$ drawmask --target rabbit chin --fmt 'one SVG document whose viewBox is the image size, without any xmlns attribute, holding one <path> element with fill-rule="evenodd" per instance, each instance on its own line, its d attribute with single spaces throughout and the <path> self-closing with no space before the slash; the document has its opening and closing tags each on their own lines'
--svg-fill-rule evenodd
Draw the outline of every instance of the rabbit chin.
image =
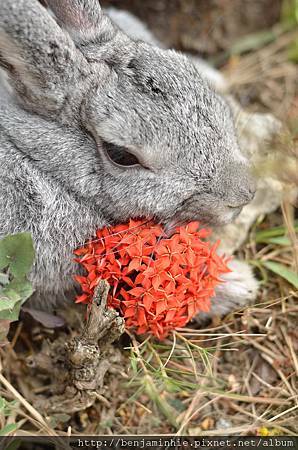
<svg viewBox="0 0 298 450">
<path fill-rule="evenodd" d="M 226 225 L 232 222 L 236 219 L 242 210 L 242 207 L 236 208 L 231 208 L 227 207 L 218 214 L 202 213 L 201 211 L 196 214 L 189 215 L 191 214 L 181 215 L 183 214 L 176 215 L 170 219 L 162 221 L 166 233 L 170 233 L 174 231 L 176 227 L 180 226 L 184 226 L 193 221 L 198 221 L 201 225 L 206 226 L 212 226 L 217 227 Z"/>
</svg>

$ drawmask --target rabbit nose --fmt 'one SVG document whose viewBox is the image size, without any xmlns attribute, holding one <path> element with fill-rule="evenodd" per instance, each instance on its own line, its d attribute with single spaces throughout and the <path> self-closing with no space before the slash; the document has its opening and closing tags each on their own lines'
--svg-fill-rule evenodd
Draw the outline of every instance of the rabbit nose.
<svg viewBox="0 0 298 450">
<path fill-rule="evenodd" d="M 232 202 L 227 205 L 231 208 L 242 208 L 253 200 L 254 197 L 256 192 L 256 184 L 253 180 L 246 188 L 240 187 L 237 195 L 233 202 Z"/>
<path fill-rule="evenodd" d="M 234 183 L 230 185 L 228 190 L 229 194 L 229 198 L 225 205 L 233 209 L 242 209 L 246 205 L 252 201 L 255 195 L 256 189 L 256 180 L 252 176 L 245 174 L 238 173 L 238 178 L 235 184 Z"/>
<path fill-rule="evenodd" d="M 240 189 L 244 196 L 244 201 L 248 202 L 252 201 L 255 195 L 257 187 L 257 181 L 252 171 L 253 170 L 252 166 L 249 165 L 245 166 L 244 164 L 239 172 L 240 177 L 239 181 L 240 181 L 239 185 Z"/>
</svg>

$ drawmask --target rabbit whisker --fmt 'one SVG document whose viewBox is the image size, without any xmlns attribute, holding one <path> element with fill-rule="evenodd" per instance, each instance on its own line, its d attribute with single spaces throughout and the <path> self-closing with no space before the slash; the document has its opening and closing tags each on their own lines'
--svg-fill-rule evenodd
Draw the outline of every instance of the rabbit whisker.
<svg viewBox="0 0 298 450">
<path fill-rule="evenodd" d="M 79 249 L 85 247 L 88 243 L 89 242 L 98 243 L 96 242 L 101 242 L 108 238 L 120 235 L 127 232 L 125 231 L 120 231 L 118 232 L 109 234 L 108 236 L 99 238 L 97 239 L 93 239 L 89 240 L 83 244 L 76 248 Z M 152 220 L 148 220 L 136 226 L 130 228 L 129 231 L 139 229 L 143 227 L 147 224 Z"/>
</svg>

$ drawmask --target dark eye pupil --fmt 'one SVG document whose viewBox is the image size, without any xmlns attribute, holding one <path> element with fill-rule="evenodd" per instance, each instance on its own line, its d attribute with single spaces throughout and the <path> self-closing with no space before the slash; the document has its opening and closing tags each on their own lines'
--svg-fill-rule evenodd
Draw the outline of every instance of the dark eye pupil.
<svg viewBox="0 0 298 450">
<path fill-rule="evenodd" d="M 110 159 L 115 163 L 119 165 L 127 167 L 136 165 L 140 165 L 140 163 L 136 156 L 131 153 L 124 147 L 118 146 L 114 144 L 106 142 L 103 143 L 105 150 Z"/>
</svg>

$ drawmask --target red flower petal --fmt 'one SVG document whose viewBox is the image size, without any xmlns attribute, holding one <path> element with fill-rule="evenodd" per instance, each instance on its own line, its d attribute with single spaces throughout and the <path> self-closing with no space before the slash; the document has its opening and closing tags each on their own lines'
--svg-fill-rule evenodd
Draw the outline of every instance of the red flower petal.
<svg viewBox="0 0 298 450">
<path fill-rule="evenodd" d="M 152 285 L 156 291 L 157 290 L 158 290 L 161 284 L 161 279 L 159 275 L 157 275 L 153 277 L 152 280 Z"/>
<path fill-rule="evenodd" d="M 140 267 L 141 263 L 141 259 L 139 258 L 133 258 L 130 263 L 128 267 L 128 270 L 129 272 L 134 270 L 138 270 Z"/>
<path fill-rule="evenodd" d="M 128 291 L 130 295 L 132 295 L 136 297 L 140 297 L 145 291 L 144 288 L 140 287 L 135 287 L 137 288 L 134 288 L 129 291 Z"/>
<path fill-rule="evenodd" d="M 162 313 L 167 310 L 167 302 L 164 300 L 160 301 L 157 301 L 156 304 L 156 316 L 158 316 Z"/>
<path fill-rule="evenodd" d="M 170 310 L 166 313 L 165 322 L 170 322 L 174 319 L 176 315 L 176 311 L 173 309 L 171 310 Z"/>
<path fill-rule="evenodd" d="M 192 222 L 190 223 L 186 226 L 186 228 L 187 232 L 191 234 L 196 233 L 198 231 L 199 227 L 199 222 Z"/>
<path fill-rule="evenodd" d="M 212 245 L 208 242 L 200 240 L 209 237 L 210 230 L 204 229 L 199 230 L 199 223 L 193 222 L 184 227 L 178 227 L 173 235 L 168 239 L 161 226 L 139 220 L 130 220 L 128 224 L 123 224 L 96 231 L 97 239 L 88 241 L 85 245 L 75 251 L 75 261 L 85 268 L 86 276 L 77 275 L 73 278 L 81 285 L 83 293 L 75 301 L 86 303 L 91 301 L 94 290 L 100 279 L 107 279 L 111 287 L 108 302 L 109 306 L 117 309 L 125 318 L 127 327 L 132 327 L 138 334 L 148 332 L 162 339 L 174 328 L 183 326 L 200 311 L 208 311 L 210 307 L 210 299 L 214 294 L 215 287 L 221 280 L 221 275 L 230 271 L 227 265 L 229 259 L 216 253 L 218 243 Z"/>
<path fill-rule="evenodd" d="M 143 297 L 143 304 L 146 311 L 149 312 L 153 303 L 154 299 L 152 295 L 150 294 L 145 294 Z"/>
<path fill-rule="evenodd" d="M 145 311 L 143 308 L 139 307 L 137 312 L 138 324 L 138 325 L 143 326 L 141 325 L 146 325 L 147 323 Z"/>
<path fill-rule="evenodd" d="M 136 312 L 136 307 L 134 306 L 132 306 L 130 307 L 125 310 L 124 317 L 127 318 L 135 316 Z"/>
<path fill-rule="evenodd" d="M 76 297 L 75 303 L 83 303 L 87 300 L 89 296 L 87 294 L 83 294 L 81 295 Z"/>
</svg>

